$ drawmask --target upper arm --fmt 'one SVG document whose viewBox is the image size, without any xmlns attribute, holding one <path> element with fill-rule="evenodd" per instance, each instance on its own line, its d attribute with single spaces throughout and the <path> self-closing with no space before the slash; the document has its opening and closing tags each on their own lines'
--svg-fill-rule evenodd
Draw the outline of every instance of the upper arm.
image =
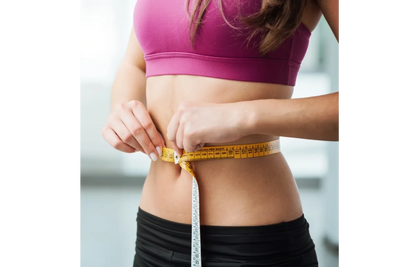
<svg viewBox="0 0 400 267">
<path fill-rule="evenodd" d="M 123 59 L 123 63 L 132 65 L 141 69 L 144 73 L 146 69 L 145 59 L 144 61 L 144 55 L 136 36 L 135 31 L 133 26 L 132 28 L 126 51 Z"/>
<path fill-rule="evenodd" d="M 337 40 L 338 42 L 339 40 L 339 15 L 338 13 L 339 9 L 339 5 L 338 0 L 317 0 L 319 6 L 325 18 L 331 29 Z"/>
<path fill-rule="evenodd" d="M 112 87 L 111 98 L 111 106 L 112 110 L 118 103 L 124 103 L 133 100 L 138 100 L 146 105 L 146 66 L 143 52 L 137 39 L 133 27 L 130 36 L 126 50 L 121 63 L 119 67 Z"/>
</svg>

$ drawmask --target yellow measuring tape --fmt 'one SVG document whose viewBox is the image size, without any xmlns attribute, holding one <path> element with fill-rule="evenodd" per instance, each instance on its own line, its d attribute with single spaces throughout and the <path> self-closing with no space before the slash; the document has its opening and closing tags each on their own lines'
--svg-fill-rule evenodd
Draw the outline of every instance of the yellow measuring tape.
<svg viewBox="0 0 400 267">
<path fill-rule="evenodd" d="M 181 168 L 189 172 L 192 176 L 192 230 L 191 267 L 201 267 L 201 253 L 200 230 L 200 219 L 199 196 L 198 184 L 191 161 L 213 160 L 220 159 L 234 159 L 251 158 L 265 156 L 281 152 L 280 151 L 280 144 L 278 140 L 268 142 L 258 143 L 238 145 L 214 146 L 204 147 L 196 152 L 186 152 L 185 149 L 180 157 L 173 149 L 163 147 L 161 158 L 163 161 L 172 162 L 181 166 Z"/>
</svg>

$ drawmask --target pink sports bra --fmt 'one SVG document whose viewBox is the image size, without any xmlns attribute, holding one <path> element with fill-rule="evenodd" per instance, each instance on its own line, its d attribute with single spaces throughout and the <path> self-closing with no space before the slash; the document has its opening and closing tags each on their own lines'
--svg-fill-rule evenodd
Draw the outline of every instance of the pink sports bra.
<svg viewBox="0 0 400 267">
<path fill-rule="evenodd" d="M 294 86 L 301 63 L 306 53 L 311 33 L 307 27 L 301 23 L 292 36 L 286 39 L 277 49 L 262 56 L 258 52 L 259 37 L 254 37 L 247 46 L 248 33 L 236 30 L 227 25 L 222 16 L 218 6 L 218 0 L 212 0 L 205 13 L 203 23 L 199 28 L 192 48 L 189 37 L 189 19 L 186 12 L 185 0 L 137 0 L 134 12 L 134 29 L 141 47 L 143 51 L 146 63 L 146 77 L 162 75 L 194 75 L 233 80 L 282 84 Z M 238 11 L 241 15 L 251 14 L 258 10 L 261 4 L 261 0 L 223 0 L 223 10 L 226 18 L 231 24 L 236 25 Z"/>
</svg>

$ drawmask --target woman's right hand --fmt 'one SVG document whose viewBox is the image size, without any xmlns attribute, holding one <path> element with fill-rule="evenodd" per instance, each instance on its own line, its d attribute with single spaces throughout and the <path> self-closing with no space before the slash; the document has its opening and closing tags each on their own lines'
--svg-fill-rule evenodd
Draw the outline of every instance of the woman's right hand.
<svg viewBox="0 0 400 267">
<path fill-rule="evenodd" d="M 114 148 L 123 152 L 130 153 L 140 151 L 146 154 L 154 161 L 161 155 L 162 147 L 165 147 L 165 143 L 160 133 L 156 128 L 146 108 L 141 101 L 133 100 L 126 103 L 121 103 L 116 106 L 109 116 L 105 125 L 102 131 L 103 138 Z"/>
</svg>

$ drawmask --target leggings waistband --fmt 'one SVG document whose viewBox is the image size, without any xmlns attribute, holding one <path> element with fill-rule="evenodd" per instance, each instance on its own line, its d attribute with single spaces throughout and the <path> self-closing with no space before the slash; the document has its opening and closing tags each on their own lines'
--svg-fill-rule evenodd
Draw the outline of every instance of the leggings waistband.
<svg viewBox="0 0 400 267">
<path fill-rule="evenodd" d="M 299 255 L 314 248 L 314 244 L 309 234 L 309 226 L 303 214 L 301 217 L 292 221 L 269 225 L 253 226 L 221 226 L 201 225 L 202 256 L 206 257 L 249 258 L 267 258 L 271 260 L 278 260 L 295 255 Z M 167 248 L 175 253 L 186 256 L 190 259 L 191 245 L 191 225 L 174 222 L 158 217 L 143 210 L 139 207 L 137 219 L 138 224 L 137 237 L 137 245 L 141 247 L 156 247 L 160 249 Z"/>
<path fill-rule="evenodd" d="M 269 234 L 276 233 L 294 230 L 306 226 L 308 227 L 308 223 L 305 218 L 303 213 L 299 218 L 288 222 L 283 222 L 275 224 L 255 226 L 225 226 L 205 225 L 201 225 L 201 232 L 207 235 L 217 234 L 220 235 L 234 235 Z M 138 212 L 138 219 L 142 219 L 148 222 L 164 228 L 183 233 L 191 233 L 191 224 L 185 224 L 172 221 L 164 219 L 147 212 L 143 210 L 139 207 Z"/>
</svg>

